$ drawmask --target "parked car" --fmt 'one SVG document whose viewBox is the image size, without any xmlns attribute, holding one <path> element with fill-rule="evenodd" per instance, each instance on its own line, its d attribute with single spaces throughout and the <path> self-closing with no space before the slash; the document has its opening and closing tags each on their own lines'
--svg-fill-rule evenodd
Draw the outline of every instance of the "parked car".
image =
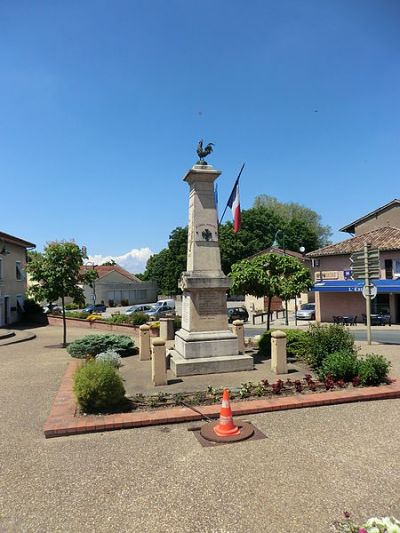
<svg viewBox="0 0 400 533">
<path fill-rule="evenodd" d="M 163 300 L 158 300 L 154 305 L 158 307 L 162 307 L 164 309 L 167 307 L 173 309 L 175 309 L 175 300 L 171 299 L 165 299 Z"/>
<path fill-rule="evenodd" d="M 96 305 L 91 304 L 93 305 L 88 305 L 87 307 L 83 309 L 84 312 L 93 313 L 102 313 L 106 311 L 106 306 L 103 304 L 94 304 Z"/>
<path fill-rule="evenodd" d="M 44 306 L 43 307 L 43 312 L 46 314 L 61 314 L 62 312 L 62 307 L 56 304 L 50 303 Z"/>
<path fill-rule="evenodd" d="M 308 303 L 306 304 L 302 304 L 299 310 L 297 310 L 296 314 L 296 318 L 299 320 L 315 320 L 315 303 Z"/>
<path fill-rule="evenodd" d="M 151 310 L 154 305 L 150 304 L 142 304 L 140 305 L 135 305 L 130 307 L 126 310 L 124 314 L 126 315 L 130 315 L 134 313 L 141 312 L 146 313 Z"/>
<path fill-rule="evenodd" d="M 175 314 L 175 309 L 169 306 L 164 305 L 158 306 L 160 305 L 155 305 L 148 311 L 146 311 L 146 313 L 149 317 L 150 320 L 159 320 L 160 318 L 169 317 L 175 317 L 176 313 Z"/>
<path fill-rule="evenodd" d="M 242 320 L 245 322 L 247 322 L 249 318 L 249 315 L 245 307 L 235 307 L 233 308 L 228 308 L 227 311 L 228 319 L 228 323 L 232 323 L 235 320 Z"/>
</svg>

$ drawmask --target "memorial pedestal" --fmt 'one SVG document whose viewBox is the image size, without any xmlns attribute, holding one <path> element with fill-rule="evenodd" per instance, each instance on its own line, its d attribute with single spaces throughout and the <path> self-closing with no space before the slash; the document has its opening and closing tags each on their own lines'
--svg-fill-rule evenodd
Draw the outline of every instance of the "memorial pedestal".
<svg viewBox="0 0 400 533">
<path fill-rule="evenodd" d="M 181 287 L 183 291 L 182 302 L 182 328 L 175 334 L 175 349 L 171 351 L 171 368 L 177 376 L 249 370 L 253 369 L 253 357 L 239 353 L 238 340 L 228 326 L 226 300 L 226 291 L 231 287 L 231 280 L 225 276 L 221 269 L 217 214 L 214 195 L 214 181 L 221 173 L 208 166 L 195 166 L 183 178 L 190 186 L 187 271 L 182 274 Z"/>
</svg>

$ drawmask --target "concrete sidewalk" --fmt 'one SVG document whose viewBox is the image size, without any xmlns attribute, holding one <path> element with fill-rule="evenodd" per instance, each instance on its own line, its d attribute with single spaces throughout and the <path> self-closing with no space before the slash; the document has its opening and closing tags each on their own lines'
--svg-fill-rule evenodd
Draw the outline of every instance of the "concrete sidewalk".
<svg viewBox="0 0 400 533">
<path fill-rule="evenodd" d="M 45 440 L 41 431 L 69 358 L 65 351 L 57 347 L 61 340 L 61 328 L 36 328 L 37 339 L 25 343 L 0 347 L 0 455 L 2 459 L 0 482 L 0 532 L 74 532 L 213 533 L 272 532 L 327 533 L 330 523 L 348 509 L 360 520 L 373 515 L 400 514 L 398 458 L 400 454 L 400 400 L 392 400 L 253 415 L 250 420 L 268 437 L 262 440 L 214 448 L 202 448 L 185 424 L 165 427 L 147 428 Z M 74 331 L 70 329 L 69 339 L 82 335 L 82 330 Z"/>
</svg>

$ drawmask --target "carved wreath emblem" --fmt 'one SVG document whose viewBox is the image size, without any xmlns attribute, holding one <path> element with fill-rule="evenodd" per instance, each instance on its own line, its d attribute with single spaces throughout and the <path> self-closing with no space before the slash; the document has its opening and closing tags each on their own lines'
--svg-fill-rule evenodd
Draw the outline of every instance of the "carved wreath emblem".
<svg viewBox="0 0 400 533">
<path fill-rule="evenodd" d="M 209 242 L 212 238 L 212 234 L 208 228 L 202 232 L 202 236 L 205 241 Z"/>
</svg>

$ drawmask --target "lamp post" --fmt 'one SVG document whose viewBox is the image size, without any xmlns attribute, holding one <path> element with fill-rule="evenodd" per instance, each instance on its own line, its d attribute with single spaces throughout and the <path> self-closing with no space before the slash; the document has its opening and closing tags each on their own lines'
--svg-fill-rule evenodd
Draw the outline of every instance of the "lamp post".
<svg viewBox="0 0 400 533">
<path fill-rule="evenodd" d="M 295 326 L 297 326 L 297 295 L 295 295 Z M 304 262 L 305 248 L 304 246 L 300 246 L 299 249 L 299 251 L 302 255 L 303 264 Z"/>
<path fill-rule="evenodd" d="M 285 235 L 281 229 L 278 229 L 275 234 L 273 243 L 272 244 L 272 248 L 279 248 L 279 244 L 278 240 L 280 235 L 282 241 L 282 245 L 283 255 L 286 255 L 285 244 Z M 288 318 L 288 304 L 286 298 L 285 301 L 285 323 L 287 327 L 289 325 Z"/>
<path fill-rule="evenodd" d="M 93 306 L 95 306 L 96 302 L 95 282 L 95 281 L 93 278 L 92 284 L 93 292 L 92 294 Z M 86 266 L 91 265 L 94 272 L 96 266 L 94 262 L 91 261 L 87 261 L 85 265 Z"/>
</svg>

